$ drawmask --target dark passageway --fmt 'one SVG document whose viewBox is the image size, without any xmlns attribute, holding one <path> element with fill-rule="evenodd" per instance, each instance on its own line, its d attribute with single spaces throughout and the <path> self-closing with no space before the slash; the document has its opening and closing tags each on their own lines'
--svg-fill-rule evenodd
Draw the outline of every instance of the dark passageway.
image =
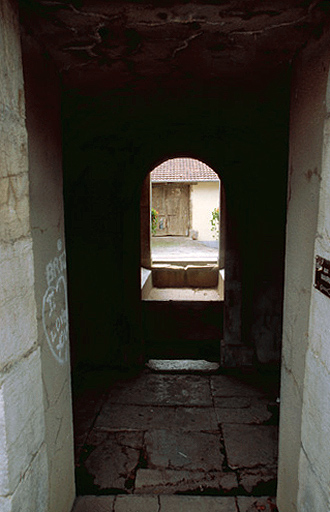
<svg viewBox="0 0 330 512">
<path fill-rule="evenodd" d="M 67 171 L 64 176 L 67 244 L 71 318 L 72 356 L 74 365 L 86 361 L 98 364 L 105 361 L 126 363 L 125 359 L 131 354 L 129 365 L 137 362 L 141 353 L 140 296 L 140 192 L 145 174 L 158 159 L 186 148 L 184 153 L 200 155 L 216 169 L 221 168 L 226 194 L 226 265 L 224 331 L 223 366 L 230 367 L 256 363 L 265 364 L 278 364 L 280 353 L 287 170 L 288 84 L 286 75 L 276 86 L 254 91 L 247 90 L 242 99 L 239 89 L 227 92 L 225 98 L 194 93 L 186 94 L 184 99 L 169 93 L 151 98 L 118 95 L 114 100 L 108 96 L 96 99 L 67 97 L 64 106 L 65 163 Z"/>
<path fill-rule="evenodd" d="M 316 45 L 328 22 L 328 2 L 291 0 L 181 1 L 164 0 L 160 2 L 87 0 L 19 0 L 26 75 L 30 161 L 40 171 L 54 156 L 39 140 L 40 131 L 48 137 L 45 101 L 56 119 L 55 132 L 60 172 L 62 149 L 64 208 L 51 219 L 54 236 L 67 258 L 68 303 L 63 286 L 64 311 L 69 311 L 71 372 L 73 388 L 77 494 L 87 496 L 77 501 L 75 512 L 102 510 L 129 512 L 144 503 L 150 512 L 202 511 L 247 512 L 259 509 L 275 512 L 279 379 L 282 343 L 284 261 L 287 206 L 288 158 L 292 64 L 308 42 Z M 170 316 L 157 340 L 157 333 L 163 322 L 156 304 L 143 304 L 141 297 L 141 194 L 146 176 L 164 160 L 185 156 L 198 159 L 218 171 L 226 194 L 224 300 L 203 304 L 206 314 L 203 318 L 200 304 L 186 303 L 184 314 L 179 304 L 169 304 Z M 195 340 L 204 345 L 201 357 L 219 363 L 219 369 L 210 374 L 154 372 L 144 365 L 149 358 L 201 358 L 200 345 L 192 347 Z M 36 190 L 34 240 L 39 251 L 35 266 L 38 283 L 43 283 L 49 243 L 46 229 L 39 229 L 40 211 L 47 211 L 45 188 L 39 185 L 37 173 L 31 189 Z M 54 512 L 63 461 L 54 462 L 49 451 L 50 481 L 55 481 L 50 499 Z M 56 409 L 59 391 L 54 390 L 54 408 L 47 417 L 46 440 L 54 435 L 52 418 L 62 418 Z M 43 346 L 44 367 L 52 369 L 47 384 L 58 377 Z M 39 82 L 35 53 L 41 69 L 55 90 Z M 62 180 L 58 181 L 56 205 L 62 208 Z M 65 217 L 65 252 L 59 231 Z M 69 405 L 70 393 L 62 384 L 66 394 L 62 412 Z M 305 178 L 311 181 L 319 174 L 310 169 Z M 56 283 L 47 290 L 54 295 L 60 287 Z M 48 297 L 40 284 L 39 297 Z M 55 457 L 59 452 L 54 441 L 52 448 Z M 48 184 L 56 182 L 50 173 Z M 141 494 L 147 501 L 139 502 Z"/>
</svg>

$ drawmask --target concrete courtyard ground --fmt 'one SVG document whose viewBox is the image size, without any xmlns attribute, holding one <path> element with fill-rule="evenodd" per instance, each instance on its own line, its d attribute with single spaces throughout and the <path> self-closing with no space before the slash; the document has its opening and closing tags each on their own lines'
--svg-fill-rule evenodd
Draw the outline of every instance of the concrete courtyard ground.
<svg viewBox="0 0 330 512">
<path fill-rule="evenodd" d="M 272 375 L 247 374 L 225 375 L 218 372 L 212 374 L 196 373 L 158 373 L 145 369 L 140 375 L 110 383 L 106 389 L 107 374 L 90 376 L 97 384 L 92 388 L 85 379 L 85 389 L 75 401 L 76 461 L 76 474 L 78 494 L 74 512 L 180 512 L 232 512 L 275 511 L 277 459 L 278 380 Z"/>
<path fill-rule="evenodd" d="M 195 261 L 216 262 L 218 259 L 218 242 L 203 242 L 186 237 L 169 236 L 161 237 L 153 237 L 151 239 L 151 254 L 153 262 L 184 261 Z"/>
</svg>

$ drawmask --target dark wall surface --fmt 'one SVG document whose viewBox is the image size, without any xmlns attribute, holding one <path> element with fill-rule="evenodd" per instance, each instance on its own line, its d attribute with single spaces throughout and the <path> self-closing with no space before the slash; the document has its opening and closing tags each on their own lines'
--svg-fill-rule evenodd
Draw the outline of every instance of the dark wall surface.
<svg viewBox="0 0 330 512">
<path fill-rule="evenodd" d="M 170 157 L 187 156 L 202 160 L 217 172 L 226 190 L 227 217 L 226 270 L 226 297 L 224 319 L 224 345 L 221 362 L 226 366 L 239 366 L 253 362 L 266 363 L 279 361 L 280 351 L 283 267 L 286 200 L 289 93 L 289 79 L 287 75 L 275 84 L 260 84 L 260 88 L 249 90 L 239 83 L 236 89 L 217 91 L 180 91 L 170 95 L 163 91 L 136 93 L 132 90 L 96 98 L 83 97 L 73 93 L 64 93 L 63 111 L 64 155 L 64 182 L 71 333 L 74 363 L 111 364 L 131 364 L 139 360 L 141 352 L 141 326 L 139 276 L 140 269 L 139 210 L 140 191 L 144 177 L 155 166 Z"/>
</svg>

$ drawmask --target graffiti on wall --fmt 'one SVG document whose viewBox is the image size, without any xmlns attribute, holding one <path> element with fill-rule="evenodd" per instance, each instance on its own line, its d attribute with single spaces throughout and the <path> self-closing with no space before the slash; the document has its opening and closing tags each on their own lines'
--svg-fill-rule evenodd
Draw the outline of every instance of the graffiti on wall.
<svg viewBox="0 0 330 512">
<path fill-rule="evenodd" d="M 58 362 L 62 364 L 66 363 L 68 359 L 69 337 L 68 318 L 67 290 L 65 273 L 66 267 L 66 254 L 61 240 L 58 240 L 57 247 L 59 254 L 50 261 L 46 266 L 46 278 L 48 287 L 43 297 L 42 316 L 44 330 L 50 350 Z"/>
</svg>

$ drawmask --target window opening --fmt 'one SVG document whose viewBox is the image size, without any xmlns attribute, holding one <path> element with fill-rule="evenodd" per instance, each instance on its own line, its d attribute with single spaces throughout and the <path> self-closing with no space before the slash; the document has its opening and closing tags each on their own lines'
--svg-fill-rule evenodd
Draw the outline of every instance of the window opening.
<svg viewBox="0 0 330 512">
<path fill-rule="evenodd" d="M 219 241 L 220 181 L 216 173 L 204 163 L 192 158 L 175 158 L 166 161 L 159 165 L 150 173 L 151 183 L 151 257 L 153 265 L 174 263 L 197 263 L 201 266 L 206 266 L 210 264 L 217 265 L 219 257 Z"/>
</svg>

